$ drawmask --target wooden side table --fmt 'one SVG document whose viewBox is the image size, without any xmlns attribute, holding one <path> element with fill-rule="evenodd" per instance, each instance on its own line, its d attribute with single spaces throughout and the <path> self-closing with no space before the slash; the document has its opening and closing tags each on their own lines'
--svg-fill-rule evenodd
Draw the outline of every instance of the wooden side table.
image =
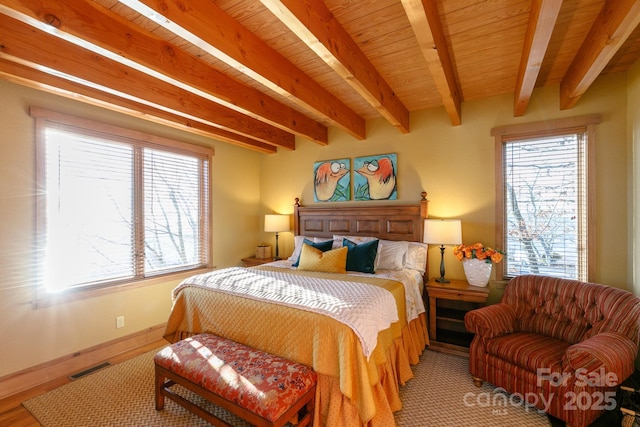
<svg viewBox="0 0 640 427">
<path fill-rule="evenodd" d="M 273 261 L 273 259 L 271 258 L 264 258 L 248 257 L 246 258 L 242 258 L 242 261 L 245 267 L 259 266 L 260 265 L 268 263 Z"/>
<path fill-rule="evenodd" d="M 474 287 L 462 280 L 453 280 L 449 283 L 440 283 L 432 279 L 426 285 L 429 302 L 429 337 L 433 347 L 459 354 L 468 354 L 468 347 L 473 335 L 468 332 L 464 326 L 464 315 L 469 311 L 485 305 L 489 294 L 489 287 Z"/>
</svg>

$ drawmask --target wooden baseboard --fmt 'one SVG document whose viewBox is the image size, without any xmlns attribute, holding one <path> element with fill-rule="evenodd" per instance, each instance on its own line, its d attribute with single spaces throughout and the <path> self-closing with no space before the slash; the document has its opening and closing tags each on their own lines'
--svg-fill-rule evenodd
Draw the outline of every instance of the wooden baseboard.
<svg viewBox="0 0 640 427">
<path fill-rule="evenodd" d="M 453 344 L 445 343 L 431 340 L 429 348 L 431 350 L 449 354 L 457 355 L 458 356 L 469 357 L 469 348 Z"/>
<path fill-rule="evenodd" d="M 0 378 L 0 400 L 7 397 L 38 386 L 55 379 L 70 375 L 130 350 L 146 345 L 162 338 L 166 324 L 161 324 L 93 347 L 32 367 Z"/>
</svg>

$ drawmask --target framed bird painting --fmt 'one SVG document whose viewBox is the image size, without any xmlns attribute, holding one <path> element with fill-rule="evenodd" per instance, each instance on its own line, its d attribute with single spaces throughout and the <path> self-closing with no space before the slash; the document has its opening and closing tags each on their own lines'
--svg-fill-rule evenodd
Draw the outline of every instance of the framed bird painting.
<svg viewBox="0 0 640 427">
<path fill-rule="evenodd" d="M 354 158 L 354 200 L 397 200 L 397 154 L 392 154 L 387 154 L 359 157 Z"/>
<path fill-rule="evenodd" d="M 314 202 L 324 202 L 347 201 L 351 199 L 351 180 L 350 175 L 351 163 L 350 159 L 341 159 L 337 160 L 318 161 L 314 163 Z"/>
</svg>

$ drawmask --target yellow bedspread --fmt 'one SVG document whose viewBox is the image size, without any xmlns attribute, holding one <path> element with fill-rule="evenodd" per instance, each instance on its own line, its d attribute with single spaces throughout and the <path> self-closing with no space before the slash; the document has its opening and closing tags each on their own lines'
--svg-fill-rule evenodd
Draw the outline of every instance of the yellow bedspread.
<svg viewBox="0 0 640 427">
<path fill-rule="evenodd" d="M 392 412 L 401 408 L 398 392 L 398 384 L 403 384 L 413 376 L 409 364 L 415 364 L 428 341 L 427 331 L 424 314 L 407 326 L 405 311 L 404 286 L 399 282 L 383 279 L 310 272 L 299 274 L 370 283 L 386 288 L 395 296 L 400 320 L 379 334 L 377 346 L 368 361 L 363 354 L 361 345 L 355 333 L 347 326 L 327 316 L 281 305 L 271 304 L 196 287 L 183 288 L 176 296 L 164 336 L 171 343 L 201 332 L 213 333 L 247 345 L 312 367 L 319 375 L 315 420 L 316 425 L 394 425 Z M 262 266 L 257 268 L 272 269 L 273 267 Z"/>
</svg>

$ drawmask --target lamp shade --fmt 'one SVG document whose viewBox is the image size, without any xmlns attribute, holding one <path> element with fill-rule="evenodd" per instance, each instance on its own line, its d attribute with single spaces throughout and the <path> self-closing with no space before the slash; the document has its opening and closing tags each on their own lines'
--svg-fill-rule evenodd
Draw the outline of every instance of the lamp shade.
<svg viewBox="0 0 640 427">
<path fill-rule="evenodd" d="M 289 215 L 269 214 L 265 215 L 264 232 L 283 232 L 290 231 L 290 220 Z"/>
<path fill-rule="evenodd" d="M 461 221 L 457 219 L 426 219 L 424 225 L 424 233 L 423 242 L 429 244 L 452 245 L 457 245 L 462 243 L 461 228 Z"/>
</svg>

